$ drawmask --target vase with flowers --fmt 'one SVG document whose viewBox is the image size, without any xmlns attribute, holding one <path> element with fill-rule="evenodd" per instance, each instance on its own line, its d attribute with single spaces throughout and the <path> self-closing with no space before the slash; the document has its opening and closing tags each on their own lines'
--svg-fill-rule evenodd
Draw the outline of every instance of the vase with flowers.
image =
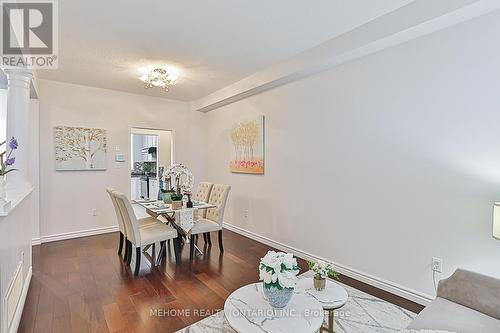
<svg viewBox="0 0 500 333">
<path fill-rule="evenodd" d="M 263 282 L 263 289 L 265 296 L 273 308 L 283 308 L 287 305 L 291 298 L 297 281 L 297 274 L 299 273 L 299 269 L 296 258 L 292 254 L 288 253 L 270 251 L 261 259 L 259 267 L 260 278 Z"/>
<path fill-rule="evenodd" d="M 340 275 L 339 273 L 335 271 L 333 265 L 320 260 L 316 261 L 308 261 L 308 266 L 310 270 L 314 272 L 313 281 L 314 288 L 319 291 L 325 290 L 326 285 L 326 278 L 328 277 L 338 279 Z"/>
</svg>

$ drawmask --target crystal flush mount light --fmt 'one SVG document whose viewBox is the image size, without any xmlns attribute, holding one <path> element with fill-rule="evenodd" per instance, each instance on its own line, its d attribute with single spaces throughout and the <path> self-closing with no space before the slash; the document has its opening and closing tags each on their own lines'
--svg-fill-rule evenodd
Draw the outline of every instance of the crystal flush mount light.
<svg viewBox="0 0 500 333">
<path fill-rule="evenodd" d="M 152 69 L 146 74 L 145 74 L 139 78 L 144 82 L 144 88 L 147 89 L 154 87 L 158 87 L 162 89 L 168 93 L 170 87 L 175 86 L 177 83 L 178 76 L 178 72 L 175 68 L 169 67 L 158 67 Z"/>
</svg>

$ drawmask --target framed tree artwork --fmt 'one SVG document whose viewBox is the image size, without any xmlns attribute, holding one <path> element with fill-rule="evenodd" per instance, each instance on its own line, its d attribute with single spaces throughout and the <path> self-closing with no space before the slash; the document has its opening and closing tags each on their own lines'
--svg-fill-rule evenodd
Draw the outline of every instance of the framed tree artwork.
<svg viewBox="0 0 500 333">
<path fill-rule="evenodd" d="M 230 171 L 234 173 L 260 174 L 264 174 L 264 116 L 260 115 L 234 124 L 230 131 L 231 150 L 230 167 Z"/>
<path fill-rule="evenodd" d="M 106 138 L 106 130 L 102 129 L 92 128 L 57 126 L 55 129 L 55 162 L 57 171 L 82 170 L 106 170 L 106 151 L 107 147 Z"/>
</svg>

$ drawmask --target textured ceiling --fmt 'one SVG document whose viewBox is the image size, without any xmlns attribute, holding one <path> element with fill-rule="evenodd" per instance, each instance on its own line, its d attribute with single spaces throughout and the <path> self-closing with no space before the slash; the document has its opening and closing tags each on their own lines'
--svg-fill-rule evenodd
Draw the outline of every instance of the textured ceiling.
<svg viewBox="0 0 500 333">
<path fill-rule="evenodd" d="M 409 0 L 325 0 L 320 1 L 260 0 L 249 1 L 221 0 L 204 1 L 194 0 L 153 0 L 149 1 L 129 0 L 89 0 L 83 1 L 61 0 L 59 4 L 59 70 L 38 71 L 40 78 L 182 100 L 193 100 L 204 96 L 239 80 L 257 71 L 290 58 L 296 54 L 326 41 L 410 2 Z M 180 76 L 178 85 L 166 93 L 158 89 L 144 90 L 142 82 L 138 80 L 140 67 L 155 65 L 173 65 L 179 68 Z"/>
</svg>

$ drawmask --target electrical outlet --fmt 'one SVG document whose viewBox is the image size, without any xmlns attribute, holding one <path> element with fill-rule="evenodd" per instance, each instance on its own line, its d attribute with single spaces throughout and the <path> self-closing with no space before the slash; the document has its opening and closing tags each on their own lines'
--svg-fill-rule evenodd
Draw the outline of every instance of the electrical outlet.
<svg viewBox="0 0 500 333">
<path fill-rule="evenodd" d="M 249 211 L 248 210 L 244 210 L 243 214 L 244 216 L 244 218 L 248 218 L 249 216 Z"/>
<path fill-rule="evenodd" d="M 97 216 L 97 209 L 92 209 L 92 216 Z"/>
<path fill-rule="evenodd" d="M 443 266 L 443 262 L 441 258 L 432 257 L 432 265 L 431 267 L 432 271 L 440 273 L 442 273 Z"/>
</svg>

